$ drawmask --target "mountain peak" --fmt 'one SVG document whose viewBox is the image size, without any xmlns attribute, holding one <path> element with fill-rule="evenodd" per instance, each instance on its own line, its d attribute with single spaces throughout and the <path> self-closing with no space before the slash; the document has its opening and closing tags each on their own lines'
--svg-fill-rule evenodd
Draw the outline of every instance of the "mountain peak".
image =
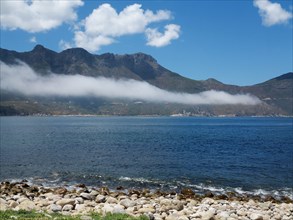
<svg viewBox="0 0 293 220">
<path fill-rule="evenodd" d="M 157 63 L 157 60 L 150 55 L 140 52 L 134 54 L 131 56 L 133 56 L 135 61 L 140 61 L 142 60 L 151 62 L 156 63 Z"/>
<path fill-rule="evenodd" d="M 56 52 L 44 47 L 44 46 L 39 44 L 35 46 L 31 52 L 39 54 L 46 54 L 44 53 L 56 54 Z"/>
<path fill-rule="evenodd" d="M 68 49 L 67 49 L 61 52 L 62 53 L 75 55 L 76 54 L 93 55 L 91 54 L 86 50 L 82 48 L 70 48 Z"/>
<path fill-rule="evenodd" d="M 94 60 L 94 55 L 90 53 L 86 50 L 82 48 L 70 48 L 65 50 L 60 53 L 59 54 L 59 55 L 64 56 L 70 59 L 78 60 L 82 60 L 89 64 L 93 62 Z"/>
<path fill-rule="evenodd" d="M 36 51 L 47 50 L 43 45 L 37 44 L 33 49 L 33 51 Z"/>
</svg>

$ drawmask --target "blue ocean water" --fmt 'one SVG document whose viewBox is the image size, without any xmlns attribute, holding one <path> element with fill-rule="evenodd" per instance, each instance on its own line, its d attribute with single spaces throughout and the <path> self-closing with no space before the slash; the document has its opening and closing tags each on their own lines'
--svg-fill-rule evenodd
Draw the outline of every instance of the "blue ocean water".
<svg viewBox="0 0 293 220">
<path fill-rule="evenodd" d="M 1 117 L 1 133 L 0 180 L 27 179 L 33 182 L 45 184 L 68 184 L 83 183 L 93 186 L 108 186 L 114 188 L 118 186 L 139 188 L 166 189 L 177 190 L 183 187 L 190 187 L 200 193 L 206 190 L 211 190 L 220 193 L 226 191 L 247 192 L 263 194 L 267 193 L 292 196 L 293 176 L 293 135 L 292 118 L 216 118 L 176 117 L 70 117 L 61 116 L 59 117 Z"/>
</svg>

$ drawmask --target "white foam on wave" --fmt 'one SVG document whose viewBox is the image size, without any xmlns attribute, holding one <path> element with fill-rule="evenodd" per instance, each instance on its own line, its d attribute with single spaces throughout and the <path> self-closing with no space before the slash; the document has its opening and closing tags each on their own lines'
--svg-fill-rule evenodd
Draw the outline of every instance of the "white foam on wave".
<svg viewBox="0 0 293 220">
<path fill-rule="evenodd" d="M 122 176 L 117 179 L 120 181 L 139 183 L 146 184 L 157 184 L 166 189 L 176 190 L 176 191 L 183 187 L 189 188 L 193 189 L 196 193 L 203 193 L 209 191 L 215 194 L 225 194 L 228 192 L 234 192 L 239 195 L 252 195 L 261 196 L 261 197 L 270 195 L 276 198 L 287 197 L 293 200 L 293 189 L 284 187 L 284 188 L 268 190 L 264 189 L 244 190 L 243 188 L 239 187 L 234 188 L 230 187 L 216 186 L 202 183 L 198 184 L 193 184 L 187 183 L 183 181 L 178 180 L 174 181 L 166 181 L 155 179 L 149 179 L 141 177 L 130 177 Z M 18 179 L 8 179 L 6 180 L 12 183 L 21 182 L 26 178 L 28 185 L 35 185 L 33 184 L 41 185 L 45 187 L 57 187 L 61 185 L 70 188 L 70 189 L 75 188 L 76 182 L 61 182 L 60 175 L 55 174 L 53 179 L 49 179 L 37 177 L 33 177 Z M 102 181 L 102 184 L 107 185 L 108 181 Z M 101 176 L 98 177 L 102 178 Z"/>
<path fill-rule="evenodd" d="M 176 183 L 182 186 L 192 188 L 194 191 L 199 192 L 209 191 L 215 194 L 224 194 L 228 192 L 234 192 L 239 195 L 245 195 L 243 194 L 249 195 L 264 196 L 271 195 L 275 197 L 276 198 L 280 198 L 284 196 L 293 199 L 293 190 L 289 188 L 284 188 L 275 190 L 255 189 L 250 191 L 248 190 L 244 190 L 243 188 L 239 187 L 234 188 L 228 187 L 222 187 L 209 185 L 201 183 L 202 184 L 187 184 L 183 182 L 177 181 L 176 182 Z"/>
<path fill-rule="evenodd" d="M 143 183 L 156 183 L 157 181 L 150 180 L 145 178 L 139 177 L 141 178 L 137 178 L 123 177 L 123 176 L 118 178 L 120 179 L 118 180 L 123 181 L 131 181 Z"/>
<path fill-rule="evenodd" d="M 208 191 L 221 193 L 225 192 L 225 189 L 221 187 L 211 186 L 212 185 L 199 184 L 195 185 L 191 184 L 187 185 L 193 188 L 195 188 L 200 191 L 200 190 L 203 191 Z"/>
</svg>

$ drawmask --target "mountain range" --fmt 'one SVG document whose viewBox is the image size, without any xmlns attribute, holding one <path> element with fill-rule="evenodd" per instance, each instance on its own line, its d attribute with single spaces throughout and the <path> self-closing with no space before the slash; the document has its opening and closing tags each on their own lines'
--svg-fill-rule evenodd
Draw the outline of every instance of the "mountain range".
<svg viewBox="0 0 293 220">
<path fill-rule="evenodd" d="M 280 76 L 258 84 L 250 86 L 244 86 L 228 85 L 211 78 L 206 80 L 195 80 L 184 77 L 165 68 L 158 63 L 152 56 L 142 53 L 120 55 L 108 53 L 99 55 L 94 55 L 81 48 L 74 48 L 65 50 L 59 53 L 48 49 L 38 44 L 32 51 L 26 52 L 18 52 L 0 48 L 0 60 L 4 63 L 10 65 L 16 64 L 20 61 L 25 63 L 39 74 L 45 76 L 51 73 L 67 75 L 80 75 L 94 77 L 101 77 L 120 79 L 131 79 L 147 83 L 167 91 L 185 93 L 198 93 L 210 90 L 224 91 L 233 94 L 250 94 L 259 98 L 262 102 L 256 106 L 234 105 L 187 105 L 167 103 L 156 103 L 146 102 L 139 100 L 122 100 L 101 98 L 87 97 L 71 98 L 73 97 L 45 97 L 29 96 L 4 90 L 1 86 L 1 92 L 0 115 L 60 114 L 82 114 L 115 115 L 169 115 L 182 113 L 182 114 L 206 116 L 228 115 L 247 116 L 286 115 L 292 116 L 293 94 L 293 71 Z"/>
</svg>

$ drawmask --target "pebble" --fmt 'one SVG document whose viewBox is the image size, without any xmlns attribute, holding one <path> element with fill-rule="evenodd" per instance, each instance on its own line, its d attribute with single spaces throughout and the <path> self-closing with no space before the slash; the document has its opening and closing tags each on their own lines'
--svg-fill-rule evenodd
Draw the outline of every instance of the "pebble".
<svg viewBox="0 0 293 220">
<path fill-rule="evenodd" d="M 284 201 L 279 202 L 268 200 L 261 201 L 254 198 L 246 202 L 236 199 L 235 195 L 232 199 L 226 196 L 220 196 L 207 194 L 205 198 L 200 198 L 190 189 L 183 189 L 180 194 L 159 192 L 152 193 L 147 190 L 130 190 L 128 194 L 123 191 L 112 192 L 108 188 L 104 187 L 98 190 L 89 188 L 81 184 L 80 187 L 74 190 L 69 190 L 63 187 L 53 189 L 35 186 L 29 186 L 28 183 L 22 185 L 18 184 L 12 185 L 0 183 L 0 210 L 36 210 L 52 212 L 58 212 L 69 215 L 81 214 L 81 220 L 93 220 L 87 213 L 96 212 L 104 214 L 109 213 L 114 213 L 127 214 L 135 216 L 144 215 L 150 220 L 253 220 L 289 220 L 293 219 L 293 206 L 292 201 L 288 198 Z M 15 195 L 10 193 L 7 187 L 14 192 L 19 192 Z M 28 197 L 27 191 L 30 192 Z"/>
<path fill-rule="evenodd" d="M 85 204 L 76 204 L 75 206 L 75 210 L 79 212 L 85 211 L 84 210 L 86 206 L 85 205 Z"/>
<path fill-rule="evenodd" d="M 113 213 L 113 209 L 114 209 L 112 205 L 108 204 L 107 205 L 106 203 L 102 209 L 102 213 L 104 214 L 109 213 Z"/>
<path fill-rule="evenodd" d="M 69 211 L 73 210 L 73 205 L 69 204 L 68 204 L 64 205 L 64 207 L 62 209 L 62 211 Z"/>
<path fill-rule="evenodd" d="M 35 203 L 34 202 L 27 199 L 25 200 L 24 200 L 17 206 L 19 209 L 20 210 L 26 210 L 30 211 L 35 209 L 36 207 Z"/>
<path fill-rule="evenodd" d="M 89 200 L 93 199 L 93 196 L 88 193 L 81 193 L 80 196 L 84 199 Z"/>
<path fill-rule="evenodd" d="M 74 205 L 75 204 L 75 200 L 71 199 L 62 199 L 58 201 L 57 200 L 56 204 L 62 206 L 62 207 L 68 204 Z"/>
<path fill-rule="evenodd" d="M 114 204 L 117 204 L 118 202 L 118 200 L 117 199 L 112 197 L 108 197 L 108 200 L 107 198 L 106 202 L 112 204 L 110 203 Z"/>
<path fill-rule="evenodd" d="M 50 210 L 53 212 L 60 212 L 62 209 L 63 208 L 59 205 L 53 204 L 50 206 Z"/>
<path fill-rule="evenodd" d="M 129 199 L 124 199 L 120 201 L 120 204 L 126 208 L 132 207 L 136 205 L 136 202 Z"/>
<path fill-rule="evenodd" d="M 95 201 L 98 203 L 104 203 L 106 201 L 106 197 L 103 195 L 97 195 Z"/>
<path fill-rule="evenodd" d="M 119 214 L 125 214 L 126 212 L 124 208 L 124 206 L 120 205 L 115 205 L 113 208 L 112 213 Z"/>
</svg>

